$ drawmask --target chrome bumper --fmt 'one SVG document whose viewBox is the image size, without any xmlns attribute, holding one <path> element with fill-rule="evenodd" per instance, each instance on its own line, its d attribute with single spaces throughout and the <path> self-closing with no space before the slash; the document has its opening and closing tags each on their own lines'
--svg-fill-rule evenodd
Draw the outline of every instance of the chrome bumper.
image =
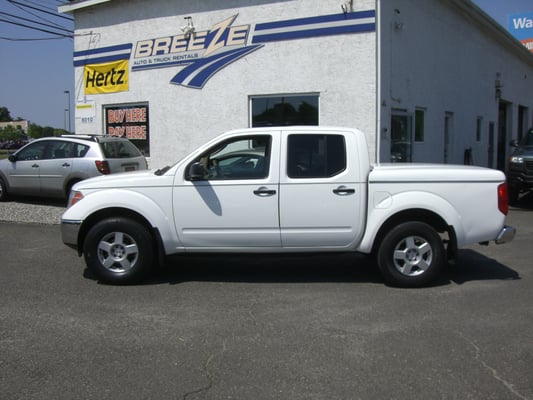
<svg viewBox="0 0 533 400">
<path fill-rule="evenodd" d="M 77 249 L 78 245 L 78 236 L 82 221 L 74 220 L 61 220 L 61 234 L 63 243 L 68 246 Z"/>
<path fill-rule="evenodd" d="M 496 239 L 495 238 L 495 243 L 498 244 L 503 244 L 509 242 L 513 240 L 516 234 L 516 229 L 513 227 L 508 226 L 504 226 L 501 230 Z"/>
</svg>

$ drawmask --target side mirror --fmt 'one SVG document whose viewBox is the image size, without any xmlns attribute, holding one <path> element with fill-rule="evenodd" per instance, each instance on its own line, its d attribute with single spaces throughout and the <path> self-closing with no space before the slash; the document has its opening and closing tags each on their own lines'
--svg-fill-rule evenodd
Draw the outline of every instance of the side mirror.
<svg viewBox="0 0 533 400">
<path fill-rule="evenodd" d="M 190 166 L 188 174 L 188 179 L 191 180 L 201 180 L 205 179 L 205 169 L 203 165 L 199 162 L 195 162 Z"/>
<path fill-rule="evenodd" d="M 510 144 L 511 147 L 518 147 L 518 140 L 514 139 L 512 140 L 511 140 L 509 144 Z"/>
<path fill-rule="evenodd" d="M 11 162 L 15 162 L 16 160 L 16 159 L 15 155 L 11 154 L 8 156 L 8 160 Z"/>
</svg>

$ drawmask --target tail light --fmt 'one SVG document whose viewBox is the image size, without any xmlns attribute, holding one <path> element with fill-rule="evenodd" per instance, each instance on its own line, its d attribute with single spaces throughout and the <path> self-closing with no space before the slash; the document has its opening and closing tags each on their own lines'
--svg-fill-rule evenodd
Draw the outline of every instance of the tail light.
<svg viewBox="0 0 533 400">
<path fill-rule="evenodd" d="M 99 172 L 106 175 L 111 173 L 110 170 L 109 163 L 105 160 L 102 161 L 98 160 L 96 162 L 95 160 L 96 167 Z"/>
<path fill-rule="evenodd" d="M 508 215 L 509 205 L 508 190 L 508 186 L 506 182 L 501 184 L 498 187 L 498 208 L 504 215 Z"/>
</svg>

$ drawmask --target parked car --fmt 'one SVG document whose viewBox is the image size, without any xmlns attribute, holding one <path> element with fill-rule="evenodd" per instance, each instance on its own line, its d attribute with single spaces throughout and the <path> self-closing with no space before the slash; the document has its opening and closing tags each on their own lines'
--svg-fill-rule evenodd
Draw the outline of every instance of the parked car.
<svg viewBox="0 0 533 400">
<path fill-rule="evenodd" d="M 511 141 L 511 146 L 515 148 L 509 159 L 507 178 L 509 186 L 509 199 L 511 203 L 515 203 L 518 199 L 520 192 L 533 191 L 533 128 L 531 128 L 523 138 L 519 142 L 516 140 Z"/>
<path fill-rule="evenodd" d="M 73 185 L 81 180 L 92 177 L 114 173 L 148 169 L 146 160 L 134 144 L 125 138 L 97 135 L 65 135 L 60 137 L 50 137 L 34 140 L 11 155 L 6 159 L 0 161 L 0 201 L 6 200 L 9 195 L 24 195 L 63 198 L 67 198 Z"/>
</svg>

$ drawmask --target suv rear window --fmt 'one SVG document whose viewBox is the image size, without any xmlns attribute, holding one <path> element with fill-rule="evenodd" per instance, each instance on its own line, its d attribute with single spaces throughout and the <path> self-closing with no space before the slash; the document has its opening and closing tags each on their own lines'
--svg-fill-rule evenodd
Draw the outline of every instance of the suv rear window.
<svg viewBox="0 0 533 400">
<path fill-rule="evenodd" d="M 105 158 L 129 158 L 142 156 L 140 152 L 131 142 L 124 140 L 120 141 L 107 141 L 99 143 Z"/>
</svg>

